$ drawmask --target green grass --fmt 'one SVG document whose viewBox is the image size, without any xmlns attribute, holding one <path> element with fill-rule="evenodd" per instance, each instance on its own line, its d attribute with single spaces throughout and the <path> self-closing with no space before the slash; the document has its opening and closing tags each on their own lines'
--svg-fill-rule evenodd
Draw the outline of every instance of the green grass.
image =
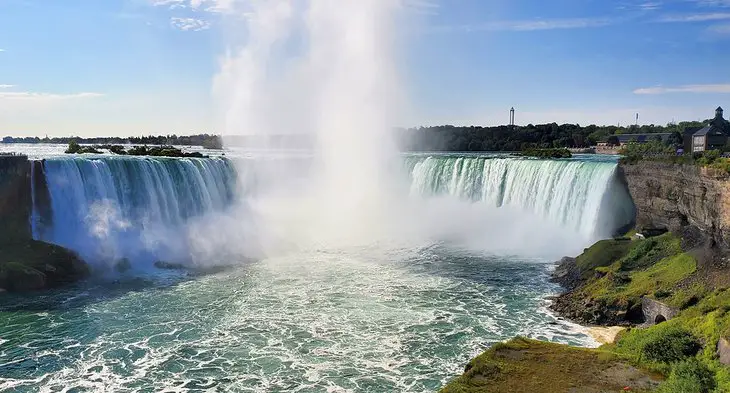
<svg viewBox="0 0 730 393">
<path fill-rule="evenodd" d="M 657 392 L 730 393 L 730 367 L 719 363 L 715 347 L 720 338 L 730 338 L 730 290 L 722 288 L 714 289 L 699 281 L 688 280 L 697 272 L 697 260 L 681 250 L 680 239 L 670 233 L 653 238 L 631 241 L 615 239 L 598 242 L 577 258 L 577 262 L 588 281 L 574 292 L 580 302 L 584 300 L 618 308 L 636 306 L 642 296 L 652 297 L 679 309 L 679 314 L 669 321 L 647 328 L 632 328 L 620 334 L 615 344 L 605 345 L 598 350 L 573 348 L 519 338 L 507 343 L 498 345 L 473 360 L 468 370 L 445 387 L 442 393 L 485 392 L 518 392 L 621 391 L 623 387 L 591 385 L 603 371 L 618 364 L 633 365 L 667 376 L 667 380 L 659 386 Z"/>
<path fill-rule="evenodd" d="M 657 376 L 635 368 L 615 354 L 607 351 L 572 347 L 558 344 L 542 342 L 519 337 L 506 343 L 498 344 L 470 362 L 465 373 L 451 382 L 439 392 L 444 393 L 493 393 L 502 392 L 517 393 L 521 392 L 562 393 L 570 391 L 587 391 L 591 392 L 606 391 L 620 391 L 627 386 L 631 386 L 633 392 L 649 391 Z M 632 377 L 640 379 L 642 382 L 631 382 Z"/>
<path fill-rule="evenodd" d="M 594 279 L 579 289 L 581 297 L 621 308 L 638 302 L 642 296 L 654 297 L 655 292 L 661 294 L 660 298 L 671 297 L 674 302 L 688 302 L 695 293 L 683 292 L 677 295 L 677 284 L 691 276 L 696 270 L 697 262 L 691 255 L 681 252 L 680 240 L 671 234 L 665 234 L 654 238 L 634 241 L 624 244 L 617 240 L 603 241 L 603 245 L 596 244 L 578 257 L 584 267 L 594 266 L 593 271 L 601 273 L 601 277 Z M 596 274 L 590 271 L 587 276 Z"/>
<path fill-rule="evenodd" d="M 576 258 L 576 264 L 583 273 L 591 273 L 593 269 L 600 267 L 608 266 L 626 255 L 636 244 L 629 239 L 625 238 L 613 239 L 599 241 L 590 247 L 584 250 L 582 254 Z"/>
</svg>

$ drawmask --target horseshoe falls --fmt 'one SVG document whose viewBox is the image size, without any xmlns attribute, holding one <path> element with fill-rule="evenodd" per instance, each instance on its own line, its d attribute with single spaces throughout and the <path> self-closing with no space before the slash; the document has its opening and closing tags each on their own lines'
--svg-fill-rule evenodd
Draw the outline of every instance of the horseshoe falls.
<svg viewBox="0 0 730 393">
<path fill-rule="evenodd" d="M 577 232 L 589 241 L 611 236 L 617 230 L 631 223 L 634 216 L 634 206 L 625 186 L 621 184 L 616 172 L 617 165 L 614 160 L 591 158 L 564 160 L 542 160 L 519 158 L 438 155 L 408 157 L 405 162 L 411 176 L 411 193 L 428 196 L 446 195 L 479 204 L 484 204 L 498 208 L 511 207 L 534 214 L 562 227 Z"/>
<path fill-rule="evenodd" d="M 547 297 L 559 289 L 548 281 L 553 261 L 569 249 L 579 250 L 631 221 L 633 208 L 612 160 L 586 156 L 567 160 L 537 160 L 489 155 L 409 155 L 402 158 L 395 198 L 386 236 L 358 246 L 291 247 L 252 259 L 242 257 L 262 242 L 263 223 L 257 206 L 268 198 L 266 177 L 286 175 L 297 187 L 277 189 L 277 197 L 289 189 L 292 199 L 311 182 L 311 159 L 299 157 L 238 157 L 227 151 L 228 158 L 188 159 L 104 156 L 47 156 L 31 162 L 34 237 L 72 248 L 91 264 L 95 274 L 87 282 L 33 296 L 0 293 L 0 391 L 21 392 L 51 391 L 178 392 L 433 392 L 462 371 L 466 362 L 492 344 L 518 335 L 576 345 L 597 346 L 584 329 L 549 313 Z M 194 266 L 226 265 L 230 268 L 202 276 L 194 270 L 159 270 L 152 264 L 158 260 Z M 133 269 L 118 273 L 113 265 L 126 257 Z M 567 248 L 556 247 L 555 234 L 564 234 Z"/>
<path fill-rule="evenodd" d="M 188 227 L 196 218 L 225 210 L 233 201 L 236 185 L 236 172 L 231 162 L 223 158 L 200 159 L 196 158 L 177 159 L 144 157 L 122 157 L 68 158 L 47 158 L 33 168 L 33 230 L 35 238 L 63 246 L 78 252 L 82 258 L 95 265 L 112 264 L 126 258 L 136 267 L 146 267 L 157 260 L 192 263 Z M 38 178 L 43 179 L 38 187 Z"/>
</svg>

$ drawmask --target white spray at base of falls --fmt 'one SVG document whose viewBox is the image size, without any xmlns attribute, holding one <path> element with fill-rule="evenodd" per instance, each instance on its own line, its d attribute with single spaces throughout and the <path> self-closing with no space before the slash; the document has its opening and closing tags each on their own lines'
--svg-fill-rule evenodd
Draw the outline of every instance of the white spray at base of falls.
<svg viewBox="0 0 730 393">
<path fill-rule="evenodd" d="M 228 52 L 215 79 L 214 90 L 220 98 L 225 135 L 249 134 L 264 137 L 292 133 L 310 134 L 316 142 L 307 179 L 283 166 L 256 176 L 258 189 L 245 200 L 252 215 L 238 218 L 236 226 L 220 230 L 226 233 L 255 233 L 264 257 L 298 249 L 340 249 L 356 247 L 416 248 L 444 242 L 488 252 L 538 256 L 577 252 L 597 237 L 609 235 L 615 224 L 603 221 L 604 194 L 608 189 L 616 163 L 590 164 L 555 161 L 489 161 L 495 168 L 486 168 L 483 160 L 433 158 L 415 168 L 404 168 L 394 146 L 392 128 L 397 111 L 403 107 L 398 80 L 397 44 L 401 22 L 408 24 L 403 1 L 395 0 L 273 0 L 249 3 L 243 21 L 235 20 L 231 41 L 233 49 Z M 239 167 L 239 173 L 250 173 L 249 168 Z M 482 182 L 481 176 L 495 176 Z M 625 214 L 617 213 L 619 223 Z"/>
<path fill-rule="evenodd" d="M 249 201 L 254 210 L 262 244 L 272 245 L 267 253 L 278 253 L 276 244 L 282 242 L 304 247 L 334 247 L 369 244 L 387 234 L 392 223 L 388 212 L 399 204 L 393 198 L 395 178 L 389 168 L 398 157 L 391 134 L 400 95 L 397 73 L 395 44 L 397 20 L 404 6 L 401 0 L 310 0 L 306 1 L 272 0 L 247 4 L 245 23 L 239 21 L 230 36 L 234 46 L 244 40 L 244 45 L 235 46 L 222 61 L 221 71 L 215 81 L 214 90 L 222 100 L 225 135 L 251 134 L 263 137 L 294 133 L 310 135 L 315 142 L 310 177 L 304 187 L 292 187 L 291 183 L 299 183 L 299 178 L 284 170 L 266 178 L 262 187 L 277 190 Z"/>
<path fill-rule="evenodd" d="M 136 268 L 143 268 L 158 260 L 173 261 L 179 263 L 196 263 L 196 236 L 191 236 L 200 219 L 225 210 L 233 202 L 237 176 L 230 160 L 218 158 L 202 159 L 192 158 L 178 159 L 143 157 L 121 157 L 67 158 L 47 158 L 43 164 L 51 208 L 51 217 L 45 219 L 49 224 L 36 229 L 35 237 L 75 250 L 87 261 L 98 267 L 110 265 L 123 258 L 128 258 Z M 38 191 L 34 186 L 34 201 Z M 34 205 L 34 217 L 38 207 Z"/>
</svg>

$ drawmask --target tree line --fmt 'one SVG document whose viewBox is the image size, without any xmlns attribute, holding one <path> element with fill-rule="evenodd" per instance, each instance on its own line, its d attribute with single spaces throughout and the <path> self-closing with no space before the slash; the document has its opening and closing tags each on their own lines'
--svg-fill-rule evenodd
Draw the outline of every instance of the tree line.
<svg viewBox="0 0 730 393">
<path fill-rule="evenodd" d="M 146 136 L 136 137 L 99 137 L 85 138 L 72 136 L 68 137 L 38 138 L 40 137 L 12 137 L 10 136 L 3 138 L 2 143 L 31 143 L 68 144 L 73 142 L 80 144 L 109 145 L 129 144 L 138 145 L 167 145 L 190 146 L 201 146 L 211 149 L 221 149 L 223 145 L 221 136 L 217 135 L 203 134 L 184 136 L 179 136 L 173 135 Z"/>
<path fill-rule="evenodd" d="M 627 126 L 629 127 L 567 124 L 560 125 L 555 123 L 521 126 L 499 126 L 489 127 L 471 126 L 463 127 L 450 125 L 401 129 L 397 131 L 399 145 L 403 151 L 521 151 L 529 149 L 564 148 L 583 148 L 594 146 L 599 142 L 606 141 L 617 145 L 617 135 L 626 134 L 645 134 L 672 133 L 671 144 L 681 144 L 682 135 L 687 128 L 701 128 L 704 122 L 681 122 L 660 125 Z"/>
<path fill-rule="evenodd" d="M 399 148 L 404 151 L 522 151 L 528 149 L 566 148 L 582 148 L 594 146 L 601 141 L 617 144 L 617 135 L 626 134 L 642 134 L 673 133 L 672 144 L 680 144 L 685 128 L 701 128 L 706 122 L 682 122 L 663 125 L 621 126 L 606 126 L 550 123 L 546 124 L 519 126 L 457 126 L 449 125 L 398 129 L 394 130 Z M 167 135 L 132 137 L 96 137 L 92 138 L 70 137 L 41 138 L 35 137 L 4 137 L 3 143 L 43 143 L 66 144 L 72 141 L 83 144 L 109 145 L 116 144 L 200 146 L 219 149 L 223 145 L 221 135 L 199 134 L 188 136 Z M 235 136 L 227 137 L 226 142 L 237 146 L 294 147 L 305 148 L 313 146 L 314 138 L 304 134 L 257 136 Z"/>
</svg>

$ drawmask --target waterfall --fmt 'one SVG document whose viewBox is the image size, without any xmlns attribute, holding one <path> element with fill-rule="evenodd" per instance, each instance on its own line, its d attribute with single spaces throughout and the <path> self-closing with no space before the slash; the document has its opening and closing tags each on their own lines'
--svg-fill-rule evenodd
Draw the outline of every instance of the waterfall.
<svg viewBox="0 0 730 393">
<path fill-rule="evenodd" d="M 186 226 L 191 219 L 213 212 L 221 211 L 232 203 L 236 185 L 236 174 L 233 164 L 225 158 L 212 158 L 206 159 L 188 158 L 182 159 L 143 157 L 60 157 L 43 160 L 43 166 L 49 199 L 50 209 L 44 209 L 50 216 L 40 220 L 34 218 L 34 237 L 75 250 L 86 260 L 93 263 L 113 263 L 123 257 L 136 263 L 152 262 L 160 259 L 184 260 L 186 255 Z M 33 181 L 34 217 L 44 214 L 35 201 L 38 190 Z"/>
<path fill-rule="evenodd" d="M 448 156 L 413 156 L 406 159 L 406 165 L 411 177 L 411 194 L 430 196 L 448 195 L 477 203 L 486 203 L 496 207 L 508 206 L 531 212 L 591 239 L 595 239 L 610 236 L 617 229 L 630 223 L 634 216 L 634 207 L 626 188 L 621 186 L 616 179 L 616 162 L 603 159 L 545 160 L 504 157 Z"/>
</svg>

